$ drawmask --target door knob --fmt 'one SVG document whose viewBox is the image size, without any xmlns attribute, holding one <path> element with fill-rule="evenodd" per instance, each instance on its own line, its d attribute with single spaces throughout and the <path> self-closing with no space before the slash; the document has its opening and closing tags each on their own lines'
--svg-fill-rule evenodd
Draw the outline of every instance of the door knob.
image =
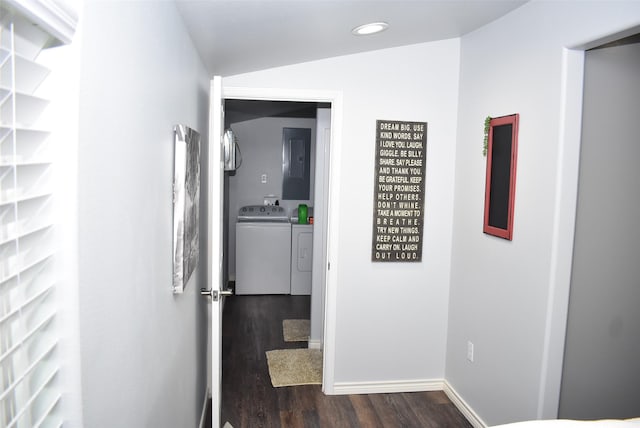
<svg viewBox="0 0 640 428">
<path fill-rule="evenodd" d="M 230 296 L 234 294 L 232 290 L 228 289 L 222 290 L 217 290 L 201 288 L 199 293 L 203 296 L 208 297 L 213 301 L 218 301 L 221 296 Z"/>
</svg>

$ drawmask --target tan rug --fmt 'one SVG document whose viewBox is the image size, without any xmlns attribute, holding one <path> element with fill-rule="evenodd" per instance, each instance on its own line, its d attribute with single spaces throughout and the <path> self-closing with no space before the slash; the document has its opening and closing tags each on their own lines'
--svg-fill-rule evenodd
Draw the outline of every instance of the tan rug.
<svg viewBox="0 0 640 428">
<path fill-rule="evenodd" d="M 317 349 L 303 349 L 294 349 L 274 350 L 266 352 L 267 361 L 272 384 L 275 387 L 322 384 L 322 351 Z"/>
<path fill-rule="evenodd" d="M 285 342 L 293 342 L 308 341 L 310 334 L 310 320 L 302 319 L 287 319 L 283 321 L 283 334 Z"/>
</svg>

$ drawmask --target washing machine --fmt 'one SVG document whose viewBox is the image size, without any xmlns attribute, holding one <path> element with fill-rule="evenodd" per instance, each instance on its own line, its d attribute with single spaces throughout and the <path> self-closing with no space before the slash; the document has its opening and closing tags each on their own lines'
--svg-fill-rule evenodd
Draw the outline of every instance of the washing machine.
<svg viewBox="0 0 640 428">
<path fill-rule="evenodd" d="M 291 225 L 287 214 L 283 207 L 254 205 L 242 207 L 239 211 L 236 227 L 236 273 L 235 294 L 241 295 L 264 294 L 291 294 Z"/>
</svg>

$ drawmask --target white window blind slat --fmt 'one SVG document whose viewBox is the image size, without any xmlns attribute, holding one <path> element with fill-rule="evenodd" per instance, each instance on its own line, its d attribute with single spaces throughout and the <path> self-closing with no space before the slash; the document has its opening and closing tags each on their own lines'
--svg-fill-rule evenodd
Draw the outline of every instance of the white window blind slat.
<svg viewBox="0 0 640 428">
<path fill-rule="evenodd" d="M 34 428 L 45 427 L 62 427 L 62 421 L 59 417 L 55 416 L 51 416 L 55 408 L 59 403 L 61 399 L 60 393 L 50 393 L 51 395 L 47 401 L 49 404 L 42 413 L 42 415 L 33 425 Z"/>
<path fill-rule="evenodd" d="M 58 373 L 58 369 L 50 373 L 41 381 L 39 386 L 33 389 L 33 393 L 26 402 L 22 409 L 19 410 L 14 419 L 6 428 L 10 428 L 24 424 L 35 427 L 40 426 L 49 414 L 58 403 L 61 397 L 60 393 L 56 390 L 49 389 L 49 386 Z M 45 402 L 45 407 L 41 406 L 41 402 Z M 46 396 L 46 400 L 41 399 Z"/>
<path fill-rule="evenodd" d="M 39 424 L 35 424 L 33 428 L 61 428 L 63 425 L 63 420 L 57 416 L 52 416 L 56 413 L 54 408 L 57 407 L 57 403 L 51 410 L 51 414 L 42 420 Z"/>
<path fill-rule="evenodd" d="M 0 245 L 2 245 L 18 238 L 18 236 L 24 236 L 29 235 L 33 233 L 37 233 L 45 230 L 52 226 L 49 224 L 44 224 L 37 226 L 28 226 L 26 227 L 22 224 L 18 224 L 13 226 L 17 231 L 13 232 L 5 237 L 4 238 L 0 230 Z"/>
<path fill-rule="evenodd" d="M 45 355 L 43 359 L 39 361 L 37 367 L 31 367 L 27 375 L 14 385 L 15 394 L 23 397 L 13 411 L 11 420 L 6 424 L 7 428 L 12 427 L 31 427 L 35 426 L 34 421 L 40 419 L 44 420 L 47 416 L 46 410 L 54 408 L 60 398 L 60 394 L 55 386 L 55 380 L 58 370 L 51 364 L 47 364 L 48 355 Z M 45 372 L 43 368 L 47 369 Z"/>
<path fill-rule="evenodd" d="M 15 72 L 16 76 L 15 91 L 19 93 L 28 94 L 33 94 L 51 71 L 36 62 L 15 53 Z M 11 53 L 8 49 L 0 48 L 0 81 L 4 82 L 8 82 L 12 73 L 10 57 Z"/>
<path fill-rule="evenodd" d="M 48 287 L 41 290 L 38 293 L 27 299 L 22 303 L 13 308 L 8 312 L 4 315 L 0 310 L 0 325 L 4 324 L 7 321 L 13 317 L 26 310 L 32 305 L 41 303 L 43 299 L 47 297 L 51 291 L 55 284 L 51 283 Z M 0 364 L 5 356 L 0 354 Z"/>
<path fill-rule="evenodd" d="M 0 194 L 0 204 L 10 204 L 48 195 L 52 193 L 52 172 L 49 164 L 40 163 L 21 166 L 23 165 L 15 165 L 10 168 L 4 167 L 0 167 L 0 169 L 11 169 L 11 173 L 7 173 L 2 179 L 3 185 L 12 186 L 7 188 L 3 188 Z"/>
<path fill-rule="evenodd" d="M 31 356 L 34 355 L 35 351 L 40 347 L 47 347 L 56 340 L 55 336 L 50 335 L 49 329 L 56 313 L 52 312 L 38 321 L 37 325 L 32 328 L 22 337 L 14 343 L 7 342 L 5 351 L 0 357 L 0 367 L 5 370 L 14 363 L 12 359 L 25 357 L 19 353 L 27 348 Z M 18 331 L 21 327 L 15 317 L 8 317 L 4 326 L 6 330 L 13 329 Z M 19 372 L 15 369 L 13 375 L 19 377 Z"/>
<path fill-rule="evenodd" d="M 7 192 L 7 196 L 5 200 L 0 200 L 0 206 L 10 204 L 18 203 L 35 199 L 40 198 L 52 196 L 52 192 L 49 188 L 45 190 L 37 191 L 31 193 L 27 193 L 15 191 Z"/>
<path fill-rule="evenodd" d="M 19 422 L 24 423 L 29 422 L 30 426 L 36 427 L 42 423 L 46 418 L 49 412 L 57 405 L 60 398 L 60 393 L 53 391 L 47 390 L 47 386 L 55 377 L 58 373 L 58 370 L 54 370 L 45 377 L 37 387 L 33 388 L 31 395 L 22 408 L 17 411 L 14 419 L 6 427 L 11 428 L 18 425 Z M 39 403 L 44 400 L 46 404 L 45 408 L 40 408 Z M 37 418 L 37 422 L 32 422 Z M 41 399 L 48 398 L 45 400 Z"/>
<path fill-rule="evenodd" d="M 50 162 L 52 158 L 51 148 L 47 141 L 49 133 L 45 131 L 16 127 L 15 130 L 11 128 L 0 126 L 0 165 L 5 166 L 26 164 L 33 163 Z M 17 153 L 13 153 L 12 146 L 13 132 L 17 133 L 16 137 L 20 144 L 16 149 Z"/>
<path fill-rule="evenodd" d="M 8 104 L 11 102 L 12 92 L 9 88 L 7 88 L 0 86 L 0 104 L 4 106 L 6 102 Z M 11 123 L 10 118 L 6 118 L 5 120 L 7 124 Z M 4 114 L 8 115 L 12 111 L 7 109 L 7 113 Z M 5 122 L 0 122 L 1 125 Z M 4 109 L 0 111 L 4 112 Z M 6 108 L 10 108 L 10 105 L 9 107 Z"/>
<path fill-rule="evenodd" d="M 2 270 L 2 265 L 0 265 L 0 283 L 10 280 L 19 275 L 21 271 L 24 271 L 49 261 L 53 254 L 49 253 L 47 254 L 43 254 L 38 258 L 33 260 L 29 263 L 21 263 L 24 259 L 18 254 L 7 256 L 7 268 L 6 272 Z M 0 252 L 0 258 L 6 256 Z"/>
<path fill-rule="evenodd" d="M 0 224 L 0 246 L 18 238 L 20 236 L 29 234 L 43 228 L 51 226 L 52 210 L 53 211 L 51 197 L 45 196 L 15 201 L 18 205 L 18 211 L 21 217 L 16 219 L 13 204 L 0 204 L 0 218 L 3 220 Z"/>
<path fill-rule="evenodd" d="M 0 99 L 5 100 L 0 107 L 0 124 L 5 125 L 13 123 L 15 127 L 30 127 L 35 124 L 48 105 L 49 101 L 38 97 L 17 92 L 10 92 L 4 87 L 0 87 Z"/>
<path fill-rule="evenodd" d="M 4 401 L 19 385 L 36 369 L 41 367 L 41 365 L 45 360 L 52 352 L 56 348 L 57 342 L 51 344 L 32 361 L 22 372 L 17 375 L 12 382 L 7 388 L 0 396 L 0 401 Z M 23 399 L 20 408 L 25 401 Z"/>
</svg>

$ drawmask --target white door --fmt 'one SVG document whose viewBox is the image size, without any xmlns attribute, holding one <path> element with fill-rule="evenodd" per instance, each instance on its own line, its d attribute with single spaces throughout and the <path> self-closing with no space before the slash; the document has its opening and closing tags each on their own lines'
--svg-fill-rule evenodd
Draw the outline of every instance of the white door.
<svg viewBox="0 0 640 428">
<path fill-rule="evenodd" d="M 221 353 L 222 303 L 224 296 L 230 294 L 223 283 L 223 271 L 222 267 L 223 255 L 222 247 L 223 243 L 223 198 L 224 170 L 222 154 L 223 109 L 222 104 L 222 78 L 215 75 L 211 83 L 210 96 L 211 100 L 210 109 L 208 175 L 208 228 L 209 232 L 208 243 L 207 277 L 210 289 L 202 289 L 201 293 L 210 297 L 211 313 L 210 339 L 211 347 L 211 392 L 212 404 L 211 408 L 212 422 L 212 428 L 220 428 L 220 418 L 222 363 Z"/>
</svg>

